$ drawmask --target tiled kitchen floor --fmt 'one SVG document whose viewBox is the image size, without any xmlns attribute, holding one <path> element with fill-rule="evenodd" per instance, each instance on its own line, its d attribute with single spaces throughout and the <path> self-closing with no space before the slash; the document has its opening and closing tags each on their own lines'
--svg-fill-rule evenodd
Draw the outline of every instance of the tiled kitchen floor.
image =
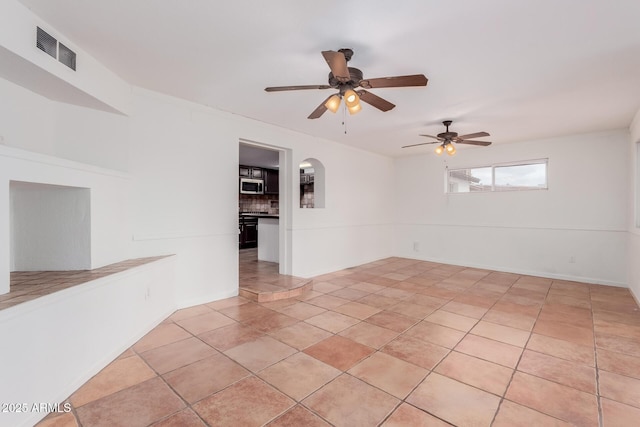
<svg viewBox="0 0 640 427">
<path fill-rule="evenodd" d="M 73 412 L 49 417 L 39 426 L 261 426 L 447 426 L 637 426 L 640 419 L 640 311 L 627 289 L 568 282 L 396 258 L 391 258 L 315 278 L 313 290 L 298 298 L 260 304 L 236 297 L 177 311 L 72 395 Z"/>
<path fill-rule="evenodd" d="M 257 248 L 250 248 L 239 250 L 239 260 L 241 267 L 239 277 L 239 295 L 254 301 L 265 302 L 298 296 L 312 288 L 312 280 L 298 277 L 279 274 L 279 264 L 271 262 L 258 261 L 258 252 Z"/>
</svg>

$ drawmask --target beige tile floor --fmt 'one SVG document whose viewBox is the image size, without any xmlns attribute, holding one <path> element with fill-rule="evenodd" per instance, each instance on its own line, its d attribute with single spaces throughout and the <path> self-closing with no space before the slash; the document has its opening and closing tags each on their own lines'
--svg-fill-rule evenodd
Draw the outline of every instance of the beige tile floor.
<svg viewBox="0 0 640 427">
<path fill-rule="evenodd" d="M 258 304 L 239 296 L 177 311 L 68 398 L 74 410 L 70 413 L 48 417 L 39 426 L 344 426 L 595 426 L 618 427 L 640 425 L 640 310 L 627 289 L 570 282 L 396 258 L 391 258 L 314 278 L 314 289 L 298 298 Z"/>
</svg>

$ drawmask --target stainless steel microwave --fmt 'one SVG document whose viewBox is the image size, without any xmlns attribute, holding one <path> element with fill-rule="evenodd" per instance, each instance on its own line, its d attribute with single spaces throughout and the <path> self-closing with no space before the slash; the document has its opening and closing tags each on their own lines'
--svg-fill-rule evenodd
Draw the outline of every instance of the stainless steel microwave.
<svg viewBox="0 0 640 427">
<path fill-rule="evenodd" d="M 240 178 L 240 194 L 264 194 L 264 180 L 259 179 Z"/>
</svg>

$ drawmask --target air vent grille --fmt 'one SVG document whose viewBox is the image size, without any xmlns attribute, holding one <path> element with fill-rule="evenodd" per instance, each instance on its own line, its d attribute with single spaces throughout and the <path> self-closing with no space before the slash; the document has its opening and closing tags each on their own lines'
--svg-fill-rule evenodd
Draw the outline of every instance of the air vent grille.
<svg viewBox="0 0 640 427">
<path fill-rule="evenodd" d="M 75 71 L 76 69 L 76 54 L 68 48 L 63 44 L 59 42 L 59 61 Z"/>
<path fill-rule="evenodd" d="M 57 39 L 46 32 L 39 27 L 37 27 L 36 47 L 70 68 L 75 71 L 76 69 L 76 54 L 62 43 L 58 43 Z"/>
<path fill-rule="evenodd" d="M 37 39 L 36 46 L 40 49 L 48 54 L 54 58 L 56 58 L 57 54 L 57 40 L 43 30 L 37 26 Z"/>
</svg>

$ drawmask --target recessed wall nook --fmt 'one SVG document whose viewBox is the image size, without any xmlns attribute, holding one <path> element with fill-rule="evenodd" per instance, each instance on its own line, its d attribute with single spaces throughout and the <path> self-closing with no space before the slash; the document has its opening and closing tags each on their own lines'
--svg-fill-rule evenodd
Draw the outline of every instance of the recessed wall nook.
<svg viewBox="0 0 640 427">
<path fill-rule="evenodd" d="M 47 271 L 86 270 L 91 269 L 91 225 L 90 192 L 89 188 L 70 187 L 28 182 L 10 181 L 10 188 L 10 250 L 11 271 Z"/>
<path fill-rule="evenodd" d="M 319 160 L 312 158 L 308 158 L 302 161 L 299 166 L 300 172 L 300 208 L 325 208 L 325 170 L 324 166 Z"/>
</svg>

